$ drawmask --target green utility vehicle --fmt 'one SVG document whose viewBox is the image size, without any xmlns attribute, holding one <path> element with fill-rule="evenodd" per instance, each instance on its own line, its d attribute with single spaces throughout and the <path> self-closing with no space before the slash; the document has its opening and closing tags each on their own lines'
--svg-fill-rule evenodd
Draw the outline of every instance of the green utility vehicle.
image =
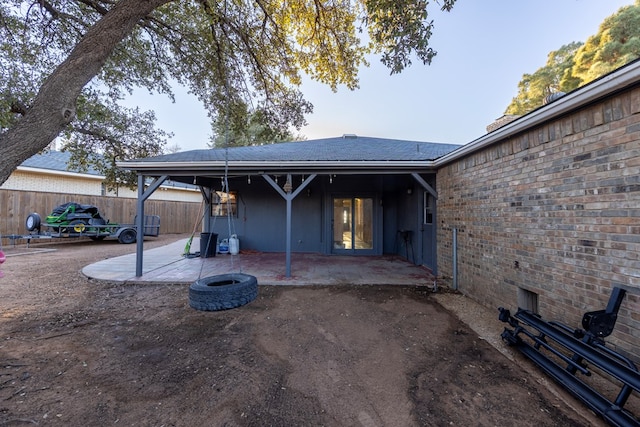
<svg viewBox="0 0 640 427">
<path fill-rule="evenodd" d="M 57 206 L 42 222 L 40 215 L 32 212 L 26 219 L 26 227 L 30 234 L 31 238 L 58 237 L 76 237 L 85 236 L 95 240 L 102 240 L 108 237 L 117 238 L 120 243 L 129 244 L 134 243 L 137 239 L 137 233 L 135 224 L 122 224 L 110 222 L 103 217 L 96 206 L 71 202 Z M 158 215 L 145 216 L 144 227 L 144 236 L 159 236 L 160 219 Z M 46 232 L 41 232 L 42 225 L 48 228 Z"/>
</svg>

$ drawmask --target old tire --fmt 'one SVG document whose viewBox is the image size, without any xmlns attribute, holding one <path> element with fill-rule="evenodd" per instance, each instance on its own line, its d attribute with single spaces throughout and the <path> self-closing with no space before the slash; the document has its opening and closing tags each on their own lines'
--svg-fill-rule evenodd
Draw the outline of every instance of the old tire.
<svg viewBox="0 0 640 427">
<path fill-rule="evenodd" d="M 257 296 L 258 290 L 257 279 L 253 276 L 241 273 L 233 273 L 206 277 L 198 280 L 190 285 L 189 292 L 189 305 L 196 310 L 211 311 L 218 311 L 236 308 L 244 305 L 254 300 Z"/>
<path fill-rule="evenodd" d="M 30 213 L 26 219 L 25 224 L 28 231 L 32 231 L 39 230 L 41 227 L 41 218 L 38 213 Z"/>
<path fill-rule="evenodd" d="M 131 244 L 135 242 L 136 242 L 137 234 L 136 230 L 132 228 L 129 228 L 125 229 L 120 233 L 118 237 L 118 241 L 123 244 Z"/>
</svg>

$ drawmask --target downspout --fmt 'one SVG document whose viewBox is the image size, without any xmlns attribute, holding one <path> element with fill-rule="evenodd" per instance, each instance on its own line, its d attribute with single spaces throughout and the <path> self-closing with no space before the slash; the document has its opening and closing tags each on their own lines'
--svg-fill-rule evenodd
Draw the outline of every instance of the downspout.
<svg viewBox="0 0 640 427">
<path fill-rule="evenodd" d="M 453 247 L 452 262 L 453 289 L 458 291 L 458 283 L 457 248 L 457 236 L 458 232 L 457 228 L 453 228 L 453 240 L 452 245 Z"/>
</svg>

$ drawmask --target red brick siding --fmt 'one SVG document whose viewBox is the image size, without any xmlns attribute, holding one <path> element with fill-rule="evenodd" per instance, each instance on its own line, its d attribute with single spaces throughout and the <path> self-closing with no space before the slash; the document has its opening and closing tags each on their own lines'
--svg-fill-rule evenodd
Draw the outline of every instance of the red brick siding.
<svg viewBox="0 0 640 427">
<path fill-rule="evenodd" d="M 628 291 L 622 306 L 615 331 L 608 340 L 628 354 L 640 359 L 640 116 L 640 89 L 634 89 L 499 142 L 439 169 L 437 177 L 438 205 L 438 270 L 441 276 L 452 277 L 452 228 L 458 228 L 458 286 L 462 292 L 489 307 L 504 306 L 515 310 L 518 286 L 539 294 L 539 312 L 545 319 L 556 319 L 578 328 L 584 312 L 605 308 L 612 286 L 624 286 Z"/>
</svg>

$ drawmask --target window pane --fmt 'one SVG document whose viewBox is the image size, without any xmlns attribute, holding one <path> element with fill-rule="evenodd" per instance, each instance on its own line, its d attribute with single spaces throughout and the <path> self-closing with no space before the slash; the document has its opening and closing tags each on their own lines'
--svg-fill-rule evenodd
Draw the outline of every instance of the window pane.
<svg viewBox="0 0 640 427">
<path fill-rule="evenodd" d="M 220 191 L 216 191 L 216 192 L 212 194 L 213 198 L 212 203 L 212 216 L 226 216 L 229 214 L 233 216 L 237 216 L 237 192 L 232 192 L 228 193 Z"/>
<path fill-rule="evenodd" d="M 352 215 L 351 210 L 352 202 L 352 198 L 336 198 L 334 201 L 334 207 L 333 220 L 334 224 L 333 229 L 333 244 L 335 249 L 352 249 L 352 242 L 351 229 Z"/>
<path fill-rule="evenodd" d="M 423 201 L 424 199 L 424 208 L 423 223 L 426 224 L 432 224 L 433 222 L 433 198 L 429 192 L 425 191 L 424 194 Z"/>
<path fill-rule="evenodd" d="M 355 230 L 354 234 L 355 246 L 356 249 L 373 249 L 373 199 L 369 198 L 356 198 L 354 208 Z"/>
<path fill-rule="evenodd" d="M 335 198 L 333 202 L 333 248 L 346 250 L 373 249 L 373 198 Z"/>
</svg>

